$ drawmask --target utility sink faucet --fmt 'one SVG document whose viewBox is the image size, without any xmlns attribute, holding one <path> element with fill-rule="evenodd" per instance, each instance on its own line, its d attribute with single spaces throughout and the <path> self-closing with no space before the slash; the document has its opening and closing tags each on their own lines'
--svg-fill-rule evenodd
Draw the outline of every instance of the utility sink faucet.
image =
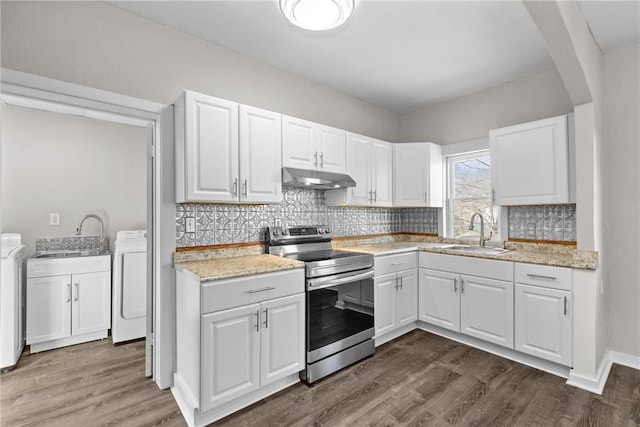
<svg viewBox="0 0 640 427">
<path fill-rule="evenodd" d="M 85 220 L 89 218 L 93 218 L 97 220 L 100 224 L 100 230 L 101 228 L 100 234 L 101 244 L 104 244 L 104 224 L 103 220 L 99 215 L 95 214 L 88 214 L 83 216 L 77 228 L 76 229 L 76 235 L 81 235 L 82 231 L 82 227 Z"/>
<path fill-rule="evenodd" d="M 480 218 L 480 229 L 479 244 L 480 248 L 485 246 L 485 241 L 489 239 L 485 239 L 484 235 L 485 221 L 484 217 L 481 213 L 477 212 L 472 215 L 469 226 L 469 230 L 474 230 L 474 222 L 476 217 L 479 216 Z"/>
</svg>

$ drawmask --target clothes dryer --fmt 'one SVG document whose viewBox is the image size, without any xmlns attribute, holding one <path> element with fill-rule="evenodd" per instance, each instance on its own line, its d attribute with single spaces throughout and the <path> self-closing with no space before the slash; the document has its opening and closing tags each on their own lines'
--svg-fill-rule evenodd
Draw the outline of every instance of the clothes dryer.
<svg viewBox="0 0 640 427">
<path fill-rule="evenodd" d="M 26 281 L 24 271 L 25 246 L 21 244 L 21 235 L 14 233 L 2 233 L 0 237 L 1 254 L 0 305 L 0 369 L 7 369 L 16 365 L 25 346 L 25 291 Z"/>
<path fill-rule="evenodd" d="M 134 230 L 132 231 L 119 231 L 116 237 L 113 263 L 112 338 L 114 344 L 120 342 L 146 337 L 147 283 L 147 242 L 145 230 Z"/>
</svg>

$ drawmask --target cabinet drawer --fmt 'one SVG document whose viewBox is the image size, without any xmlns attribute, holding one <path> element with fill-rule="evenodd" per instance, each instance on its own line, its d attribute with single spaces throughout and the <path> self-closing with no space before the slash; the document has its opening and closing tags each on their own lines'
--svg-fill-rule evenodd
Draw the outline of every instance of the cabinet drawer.
<svg viewBox="0 0 640 427">
<path fill-rule="evenodd" d="M 450 271 L 466 275 L 483 277 L 512 282 L 514 275 L 514 271 L 513 262 L 488 259 L 458 255 L 453 255 L 423 252 L 419 252 L 419 262 L 420 268 L 425 268 L 442 271 Z"/>
<path fill-rule="evenodd" d="M 204 314 L 272 299 L 304 292 L 305 286 L 304 269 L 296 269 L 281 272 L 271 273 L 221 281 L 206 282 L 202 284 L 201 313 Z"/>
<path fill-rule="evenodd" d="M 515 283 L 527 284 L 568 291 L 572 291 L 572 269 L 568 268 L 531 264 L 515 263 Z"/>
<path fill-rule="evenodd" d="M 375 275 L 378 276 L 390 273 L 397 272 L 404 270 L 417 268 L 417 253 L 415 252 L 401 254 L 375 257 L 374 262 L 374 267 Z"/>
<path fill-rule="evenodd" d="M 97 272 L 110 271 L 111 265 L 111 256 L 107 255 L 100 256 L 61 258 L 43 258 L 37 259 L 35 258 L 27 260 L 27 278 L 31 278 L 51 276 Z"/>
</svg>

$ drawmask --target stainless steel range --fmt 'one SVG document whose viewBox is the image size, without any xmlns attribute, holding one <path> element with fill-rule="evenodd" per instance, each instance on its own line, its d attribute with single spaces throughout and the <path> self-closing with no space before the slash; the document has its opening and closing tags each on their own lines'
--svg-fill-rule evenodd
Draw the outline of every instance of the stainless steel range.
<svg viewBox="0 0 640 427">
<path fill-rule="evenodd" d="M 374 353 L 374 310 L 373 255 L 356 252 L 333 250 L 331 242 L 332 235 L 329 226 L 314 226 L 284 227 L 269 227 L 269 253 L 294 259 L 305 262 L 306 292 L 306 369 L 300 373 L 300 378 L 309 384 Z"/>
</svg>

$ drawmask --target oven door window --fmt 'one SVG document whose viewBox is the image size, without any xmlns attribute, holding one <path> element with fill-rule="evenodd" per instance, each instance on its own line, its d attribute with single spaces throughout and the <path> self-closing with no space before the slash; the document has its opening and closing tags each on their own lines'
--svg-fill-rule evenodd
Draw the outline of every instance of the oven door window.
<svg viewBox="0 0 640 427">
<path fill-rule="evenodd" d="M 308 344 L 308 351 L 313 351 L 374 327 L 374 287 L 373 278 L 337 286 L 314 290 L 307 292 Z"/>
</svg>

